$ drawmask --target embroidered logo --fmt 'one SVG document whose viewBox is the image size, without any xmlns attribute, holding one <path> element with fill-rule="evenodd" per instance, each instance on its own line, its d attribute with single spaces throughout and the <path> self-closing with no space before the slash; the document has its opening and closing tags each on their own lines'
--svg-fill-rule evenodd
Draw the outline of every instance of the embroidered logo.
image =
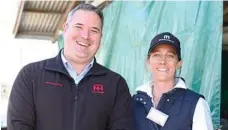
<svg viewBox="0 0 228 130">
<path fill-rule="evenodd" d="M 168 35 L 164 35 L 164 39 L 168 39 L 169 41 L 170 37 L 169 35 Z"/>
<path fill-rule="evenodd" d="M 94 83 L 92 92 L 94 93 L 98 93 L 103 94 L 104 92 L 104 86 L 101 84 L 95 84 Z"/>
<path fill-rule="evenodd" d="M 49 82 L 48 81 L 44 83 L 46 84 L 52 85 L 58 87 L 63 87 L 63 85 L 59 83 Z"/>
</svg>

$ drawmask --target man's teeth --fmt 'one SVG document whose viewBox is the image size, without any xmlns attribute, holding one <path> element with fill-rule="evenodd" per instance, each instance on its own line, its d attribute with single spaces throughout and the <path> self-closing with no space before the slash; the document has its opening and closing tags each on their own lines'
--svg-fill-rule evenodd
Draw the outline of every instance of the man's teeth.
<svg viewBox="0 0 228 130">
<path fill-rule="evenodd" d="M 164 72 L 169 70 L 164 68 L 163 68 L 159 68 L 156 70 Z"/>
<path fill-rule="evenodd" d="M 85 46 L 87 47 L 91 45 L 89 44 L 88 44 L 81 42 L 76 42 L 80 45 Z"/>
</svg>

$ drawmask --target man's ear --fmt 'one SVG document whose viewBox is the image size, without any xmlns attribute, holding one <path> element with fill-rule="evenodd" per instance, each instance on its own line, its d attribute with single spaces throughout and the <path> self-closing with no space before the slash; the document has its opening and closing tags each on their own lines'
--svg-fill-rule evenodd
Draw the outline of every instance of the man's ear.
<svg viewBox="0 0 228 130">
<path fill-rule="evenodd" d="M 68 28 L 69 24 L 66 23 L 66 21 L 63 25 L 63 30 L 65 33 Z"/>
</svg>

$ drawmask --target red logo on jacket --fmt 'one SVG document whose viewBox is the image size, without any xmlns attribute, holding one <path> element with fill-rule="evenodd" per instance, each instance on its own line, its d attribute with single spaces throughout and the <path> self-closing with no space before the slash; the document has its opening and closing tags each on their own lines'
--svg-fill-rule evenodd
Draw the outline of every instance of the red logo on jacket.
<svg viewBox="0 0 228 130">
<path fill-rule="evenodd" d="M 93 87 L 93 91 L 91 92 L 96 93 L 102 93 L 103 95 L 104 91 L 104 86 L 101 84 L 94 84 Z"/>
<path fill-rule="evenodd" d="M 53 85 L 54 86 L 59 87 L 63 87 L 63 85 L 59 83 L 53 82 L 47 82 L 49 81 L 45 82 L 45 84 Z"/>
</svg>

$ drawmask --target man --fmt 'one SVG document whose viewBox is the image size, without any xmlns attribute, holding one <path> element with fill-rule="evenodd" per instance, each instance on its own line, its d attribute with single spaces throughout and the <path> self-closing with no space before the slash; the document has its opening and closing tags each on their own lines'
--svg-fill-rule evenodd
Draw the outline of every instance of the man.
<svg viewBox="0 0 228 130">
<path fill-rule="evenodd" d="M 118 74 L 98 64 L 94 56 L 99 48 L 102 35 L 103 15 L 96 7 L 88 4 L 81 4 L 69 13 L 66 23 L 64 26 L 64 49 L 60 51 L 57 57 L 34 63 L 29 64 L 22 69 L 18 75 L 13 86 L 9 101 L 8 112 L 8 130 L 132 130 L 132 121 L 131 98 L 128 87 L 125 80 Z"/>
</svg>

